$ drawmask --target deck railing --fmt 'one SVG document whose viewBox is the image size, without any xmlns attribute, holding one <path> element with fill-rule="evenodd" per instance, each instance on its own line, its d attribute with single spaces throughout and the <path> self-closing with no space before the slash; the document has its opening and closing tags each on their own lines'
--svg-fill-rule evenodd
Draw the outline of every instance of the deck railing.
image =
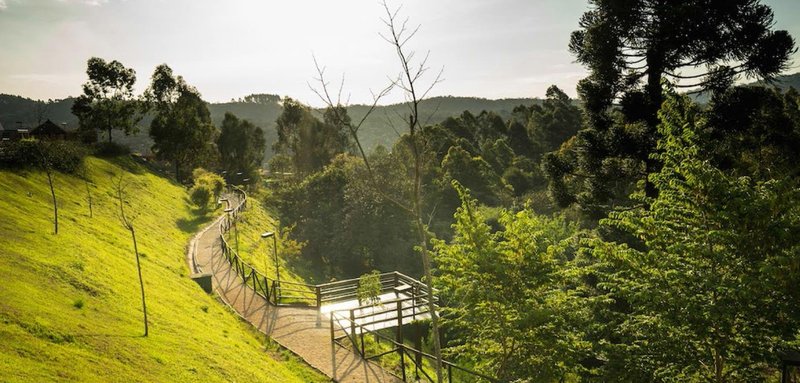
<svg viewBox="0 0 800 383">
<path fill-rule="evenodd" d="M 406 382 L 410 378 L 407 367 L 414 372 L 415 382 L 424 379 L 435 383 L 430 366 L 437 360 L 433 355 L 406 345 L 403 340 L 403 325 L 411 323 L 421 318 L 429 318 L 429 299 L 437 300 L 425 284 L 399 272 L 380 273 L 381 294 L 396 292 L 396 299 L 381 302 L 376 312 L 375 305 L 367 305 L 341 310 L 332 311 L 329 316 L 331 340 L 332 344 L 350 348 L 366 360 L 379 360 L 395 353 L 400 356 L 397 377 Z M 281 281 L 268 277 L 243 260 L 227 240 L 225 236 L 247 205 L 247 193 L 236 187 L 233 191 L 237 203 L 228 215 L 224 216 L 218 225 L 221 251 L 239 277 L 258 294 L 275 306 L 302 306 L 315 307 L 319 310 L 327 303 L 358 300 L 359 279 L 350 279 L 315 285 L 295 282 Z M 496 379 L 460 366 L 448 361 L 442 361 L 446 381 L 450 383 L 457 382 L 497 382 Z M 366 347 L 365 335 L 374 336 L 375 342 L 388 344 L 388 349 L 370 355 Z M 395 327 L 394 339 L 374 329 Z"/>
</svg>

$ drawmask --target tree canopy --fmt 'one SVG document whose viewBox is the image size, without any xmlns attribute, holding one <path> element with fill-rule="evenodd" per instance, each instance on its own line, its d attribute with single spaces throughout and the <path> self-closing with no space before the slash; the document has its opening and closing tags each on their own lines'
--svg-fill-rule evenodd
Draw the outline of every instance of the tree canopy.
<svg viewBox="0 0 800 383">
<path fill-rule="evenodd" d="M 139 103 L 133 93 L 133 89 L 136 79 L 136 75 L 133 69 L 124 67 L 121 63 L 115 60 L 108 62 L 101 58 L 93 57 L 87 61 L 87 73 L 89 80 L 82 86 L 83 94 L 76 99 L 72 107 L 72 113 L 78 117 L 83 139 L 90 141 L 96 140 L 96 131 L 106 131 L 108 135 L 108 142 L 112 141 L 111 130 L 116 129 L 122 130 L 126 135 L 137 132 L 136 125 L 141 119 L 141 111 Z"/>
</svg>

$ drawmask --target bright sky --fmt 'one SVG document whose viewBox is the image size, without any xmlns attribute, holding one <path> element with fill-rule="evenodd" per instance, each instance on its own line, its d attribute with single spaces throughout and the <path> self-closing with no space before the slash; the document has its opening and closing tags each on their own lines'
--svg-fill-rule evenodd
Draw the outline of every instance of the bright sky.
<svg viewBox="0 0 800 383">
<path fill-rule="evenodd" d="M 80 94 L 88 57 L 97 56 L 109 60 L 115 59 L 137 71 L 137 91 L 143 91 L 156 64 L 166 63 L 198 89 L 208 101 L 225 101 L 252 93 L 287 95 L 318 106 L 318 100 L 308 87 L 315 74 L 312 54 L 327 68 L 327 75 L 336 84 L 346 75 L 345 95 L 353 103 L 370 102 L 370 89 L 377 90 L 387 83 L 387 75 L 396 75 L 399 68 L 392 47 L 381 39 L 383 10 L 377 0 L 297 0 L 291 1 L 237 0 L 0 0 L 0 93 L 16 94 L 36 99 L 61 98 Z M 577 28 L 579 16 L 588 8 L 586 0 L 388 0 L 391 8 L 403 4 L 401 14 L 410 18 L 410 25 L 422 25 L 411 45 L 420 57 L 430 50 L 431 73 L 444 68 L 444 81 L 435 88 L 433 95 L 475 96 L 488 98 L 543 97 L 546 88 L 553 83 L 574 96 L 576 82 L 586 74 L 566 49 L 570 32 Z M 800 39 L 800 0 L 768 0 L 776 13 L 777 28 L 789 30 L 792 35 Z M 403 100 L 396 91 L 384 103 Z M 793 73 L 800 64 L 800 56 L 796 55 Z"/>
</svg>

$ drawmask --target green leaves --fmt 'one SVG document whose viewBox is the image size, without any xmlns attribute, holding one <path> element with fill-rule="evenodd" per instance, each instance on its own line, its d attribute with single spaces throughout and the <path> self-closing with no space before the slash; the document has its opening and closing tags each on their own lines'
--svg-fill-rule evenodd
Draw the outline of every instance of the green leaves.
<svg viewBox="0 0 800 383">
<path fill-rule="evenodd" d="M 436 282 L 444 305 L 444 324 L 448 332 L 459 336 L 451 341 L 450 352 L 475 364 L 477 368 L 489 371 L 503 381 L 528 378 L 540 381 L 555 381 L 571 374 L 577 369 L 577 355 L 585 345 L 580 343 L 580 336 L 572 321 L 582 309 L 573 305 L 566 288 L 568 277 L 569 261 L 575 257 L 577 228 L 558 218 L 553 219 L 535 215 L 529 208 L 518 212 L 502 210 L 498 222 L 501 229 L 497 231 L 491 229 L 477 204 L 460 184 L 454 183 L 463 201 L 455 216 L 454 235 L 451 241 L 435 240 L 436 261 L 438 265 Z"/>
<path fill-rule="evenodd" d="M 659 129 L 664 138 L 660 142 L 662 170 L 649 176 L 658 191 L 658 197 L 648 200 L 649 207 L 613 212 L 602 223 L 633 235 L 642 243 L 636 247 L 617 242 L 595 243 L 594 256 L 606 265 L 603 288 L 616 300 L 628 303 L 623 315 L 612 329 L 615 338 L 624 339 L 625 348 L 616 350 L 622 370 L 608 373 L 625 377 L 628 370 L 638 370 L 658 381 L 761 381 L 774 372 L 776 354 L 767 350 L 778 348 L 792 340 L 800 326 L 797 307 L 786 302 L 797 298 L 796 288 L 787 289 L 787 280 L 797 281 L 798 273 L 779 265 L 787 254 L 797 254 L 798 244 L 783 233 L 798 231 L 798 207 L 790 200 L 798 196 L 795 182 L 789 179 L 757 182 L 747 177 L 734 177 L 714 167 L 699 155 L 695 108 L 685 99 L 676 96 L 667 100 L 661 113 L 663 124 Z"/>
</svg>

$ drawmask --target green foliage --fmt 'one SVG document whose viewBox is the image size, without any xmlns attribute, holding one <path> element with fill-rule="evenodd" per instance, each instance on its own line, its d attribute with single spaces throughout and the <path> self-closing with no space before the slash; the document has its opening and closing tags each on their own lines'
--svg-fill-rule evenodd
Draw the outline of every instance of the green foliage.
<svg viewBox="0 0 800 383">
<path fill-rule="evenodd" d="M 701 157 L 696 112 L 687 99 L 674 97 L 667 101 L 661 113 L 662 121 L 659 159 L 665 166 L 649 178 L 658 189 L 658 197 L 652 200 L 639 193 L 636 198 L 650 207 L 614 212 L 602 224 L 629 234 L 636 240 L 632 244 L 596 241 L 593 255 L 602 262 L 599 287 L 606 292 L 604 309 L 617 314 L 604 328 L 611 342 L 599 344 L 603 354 L 613 356 L 606 370 L 606 378 L 617 381 L 657 381 L 672 382 L 695 381 L 723 382 L 740 381 L 767 381 L 776 375 L 776 352 L 795 340 L 800 328 L 800 311 L 795 303 L 800 297 L 796 288 L 800 280 L 797 236 L 800 232 L 800 211 L 796 202 L 800 196 L 796 180 L 789 178 L 760 181 L 728 174 Z"/>
<path fill-rule="evenodd" d="M 562 204 L 576 202 L 592 217 L 599 218 L 616 205 L 631 205 L 627 198 L 637 181 L 644 180 L 648 196 L 654 197 L 656 192 L 646 175 L 659 171 L 659 158 L 653 156 L 659 136 L 657 113 L 664 99 L 662 87 L 664 82 L 679 82 L 678 87 L 692 87 L 717 92 L 726 90 L 739 75 L 771 79 L 787 68 L 790 56 L 794 50 L 794 41 L 786 31 L 773 31 L 773 13 L 769 7 L 752 0 L 740 0 L 716 3 L 704 1 L 656 2 L 627 2 L 616 0 L 593 0 L 591 9 L 582 16 L 579 30 L 573 32 L 569 48 L 590 72 L 589 76 L 579 82 L 578 90 L 587 118 L 587 128 L 578 133 L 573 153 L 562 157 L 555 155 L 545 161 L 554 195 Z M 681 75 L 682 70 L 701 69 L 699 74 Z"/>
<path fill-rule="evenodd" d="M 462 360 L 467 360 L 480 371 L 488 372 L 503 381 L 526 379 L 533 381 L 561 381 L 573 377 L 581 352 L 586 346 L 581 340 L 581 329 L 575 326 L 576 319 L 587 313 L 567 291 L 569 263 L 574 257 L 578 244 L 576 227 L 560 218 L 538 216 L 528 209 L 515 213 L 504 209 L 500 211 L 498 231 L 491 230 L 477 204 L 460 185 L 456 184 L 463 201 L 455 216 L 454 235 L 451 241 L 435 240 L 437 271 L 436 283 L 442 300 L 444 325 L 450 337 L 448 352 Z"/>
<path fill-rule="evenodd" d="M 202 99 L 198 91 L 186 83 L 181 76 L 174 77 L 172 71 L 165 63 L 155 69 L 150 86 L 146 92 L 145 97 L 149 105 L 156 113 L 151 123 L 149 134 L 154 143 L 152 148 L 158 159 L 174 162 L 176 178 L 179 182 L 183 180 L 181 169 L 186 167 L 191 168 L 215 163 L 216 155 L 213 144 L 218 132 L 211 121 L 211 117 L 207 105 Z"/>
<path fill-rule="evenodd" d="M 358 300 L 361 304 L 375 305 L 380 303 L 381 284 L 380 279 L 380 271 L 374 270 L 369 273 L 360 276 L 358 286 L 356 293 Z"/>
<path fill-rule="evenodd" d="M 207 209 L 211 200 L 212 195 L 212 191 L 205 185 L 194 185 L 190 191 L 190 198 L 193 203 L 197 206 L 203 210 Z"/>
<path fill-rule="evenodd" d="M 102 130 L 107 131 L 109 143 L 112 139 L 111 132 L 114 129 L 122 130 L 126 135 L 137 132 L 136 124 L 141 120 L 141 106 L 132 93 L 136 79 L 135 70 L 125 67 L 116 60 L 108 62 L 100 58 L 92 57 L 87 61 L 87 74 L 90 80 L 83 85 L 83 94 L 75 100 L 72 109 L 73 114 L 79 118 L 81 137 L 89 141 L 96 138 L 95 132 Z"/>
<path fill-rule="evenodd" d="M 283 101 L 283 111 L 276 121 L 278 140 L 273 146 L 273 151 L 277 154 L 285 154 L 291 156 L 294 170 L 303 175 L 318 171 L 331 162 L 336 155 L 347 152 L 353 146 L 343 121 L 350 121 L 345 109 L 338 112 L 340 117 L 336 120 L 330 110 L 323 113 L 323 122 L 313 116 L 311 108 L 287 97 Z"/>
<path fill-rule="evenodd" d="M 264 157 L 265 145 L 264 133 L 261 128 L 255 126 L 247 120 L 240 120 L 231 113 L 226 113 L 222 123 L 221 132 L 216 142 L 220 157 L 220 166 L 227 171 L 229 180 L 242 184 L 244 179 L 249 179 L 251 184 L 257 183 L 260 168 Z M 236 175 L 242 173 L 241 177 Z"/>
<path fill-rule="evenodd" d="M 84 158 L 87 154 L 86 148 L 75 142 L 58 140 L 54 141 L 23 140 L 0 145 L 0 167 L 11 169 L 39 169 L 50 168 L 65 173 L 76 173 L 80 168 Z"/>
<path fill-rule="evenodd" d="M 543 154 L 557 149 L 564 142 L 577 133 L 582 123 L 581 111 L 567 95 L 554 84 L 546 90 L 546 98 L 541 105 L 533 105 L 525 112 L 528 116 L 527 129 L 534 147 L 532 155 L 537 159 Z"/>
<path fill-rule="evenodd" d="M 372 269 L 397 270 L 413 274 L 419 270 L 418 262 L 412 257 L 415 238 L 407 213 L 371 186 L 363 161 L 349 155 L 340 155 L 322 171 L 310 175 L 298 183 L 286 182 L 276 192 L 274 202 L 281 221 L 284 225 L 295 226 L 291 237 L 306 244 L 302 251 L 302 258 L 311 264 L 311 268 L 321 270 L 325 278 L 354 278 Z M 371 164 L 383 191 L 392 195 L 401 189 L 400 184 L 405 179 L 392 154 L 384 153 L 371 156 Z"/>
<path fill-rule="evenodd" d="M 225 188 L 226 184 L 225 180 L 220 176 L 214 173 L 209 172 L 202 168 L 197 168 L 192 173 L 194 182 L 193 186 L 190 190 L 190 199 L 194 204 L 204 210 L 208 208 L 210 203 L 215 202 L 221 195 Z"/>
<path fill-rule="evenodd" d="M 99 157 L 104 157 L 109 158 L 118 157 L 123 155 L 127 155 L 131 153 L 131 151 L 129 147 L 123 144 L 112 142 L 98 142 L 93 145 L 93 154 Z"/>
</svg>

